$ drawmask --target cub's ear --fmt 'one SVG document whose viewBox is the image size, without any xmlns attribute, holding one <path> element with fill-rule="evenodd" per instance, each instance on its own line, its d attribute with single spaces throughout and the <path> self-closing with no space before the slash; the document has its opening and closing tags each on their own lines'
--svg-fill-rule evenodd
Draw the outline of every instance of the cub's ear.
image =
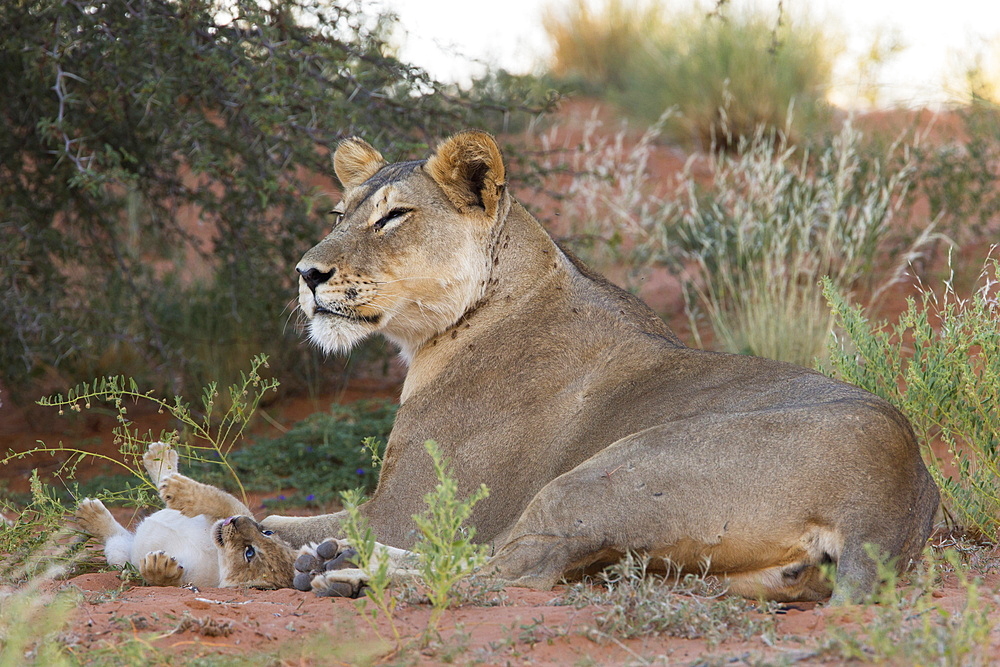
<svg viewBox="0 0 1000 667">
<path fill-rule="evenodd" d="M 496 217 L 505 185 L 505 168 L 500 150 L 493 136 L 481 131 L 466 131 L 451 137 L 444 142 L 427 162 L 426 170 L 436 183 L 442 188 L 449 199 L 459 211 L 465 212 L 471 207 L 481 208 L 491 220 Z"/>
<path fill-rule="evenodd" d="M 334 154 L 333 161 L 336 175 L 346 189 L 351 189 L 365 182 L 387 164 L 382 155 L 368 143 L 359 137 L 350 137 L 340 142 Z"/>
</svg>

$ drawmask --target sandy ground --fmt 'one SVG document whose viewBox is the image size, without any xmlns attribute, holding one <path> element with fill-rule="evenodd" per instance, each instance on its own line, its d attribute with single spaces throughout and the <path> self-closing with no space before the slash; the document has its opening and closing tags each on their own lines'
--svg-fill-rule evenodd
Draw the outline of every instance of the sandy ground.
<svg viewBox="0 0 1000 667">
<path fill-rule="evenodd" d="M 149 587 L 122 581 L 116 572 L 83 574 L 45 587 L 49 590 L 65 590 L 76 596 L 77 606 L 60 640 L 81 657 L 95 652 L 121 656 L 143 653 L 158 662 L 221 655 L 236 655 L 265 664 L 497 664 L 567 665 L 684 664 L 839 664 L 845 660 L 823 649 L 824 640 L 833 627 L 857 633 L 876 611 L 860 607 L 833 608 L 812 604 L 794 605 L 774 615 L 774 632 L 744 640 L 727 640 L 713 647 L 702 639 L 681 639 L 663 636 L 622 639 L 600 632 L 594 617 L 604 609 L 594 605 L 577 608 L 559 603 L 565 600 L 565 586 L 546 592 L 510 588 L 503 592 L 498 606 L 465 606 L 444 612 L 437 634 L 429 641 L 422 639 L 431 614 L 427 604 L 400 604 L 394 618 L 403 640 L 397 650 L 389 624 L 383 620 L 372 627 L 354 600 L 322 598 L 289 589 L 272 591 Z M 934 596 L 941 609 L 958 610 L 964 603 L 964 595 L 955 581 L 948 578 Z M 993 574 L 982 589 L 988 599 L 993 597 L 998 579 Z M 991 637 L 993 655 L 1000 655 L 1000 636 Z"/>
</svg>

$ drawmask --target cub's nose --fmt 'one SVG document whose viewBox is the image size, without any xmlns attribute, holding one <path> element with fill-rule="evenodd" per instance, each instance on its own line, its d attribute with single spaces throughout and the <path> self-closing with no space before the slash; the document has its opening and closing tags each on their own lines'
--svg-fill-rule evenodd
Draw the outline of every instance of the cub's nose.
<svg viewBox="0 0 1000 667">
<path fill-rule="evenodd" d="M 296 270 L 311 290 L 315 291 L 315 288 L 330 279 L 335 274 L 335 269 L 325 272 L 315 267 L 308 267 L 298 266 Z"/>
</svg>

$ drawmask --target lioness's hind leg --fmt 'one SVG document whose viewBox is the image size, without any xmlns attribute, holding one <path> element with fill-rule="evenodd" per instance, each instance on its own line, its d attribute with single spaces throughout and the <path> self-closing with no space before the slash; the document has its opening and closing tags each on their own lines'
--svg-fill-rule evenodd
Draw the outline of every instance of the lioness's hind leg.
<svg viewBox="0 0 1000 667">
<path fill-rule="evenodd" d="M 143 457 L 143 464 L 153 484 L 158 488 L 163 479 L 178 472 L 178 454 L 169 444 L 161 442 L 152 442 Z"/>
<path fill-rule="evenodd" d="M 751 572 L 726 574 L 721 577 L 729 592 L 752 599 L 765 599 L 780 602 L 805 601 L 820 601 L 829 597 L 832 589 L 831 582 L 822 563 L 802 561 Z"/>
<path fill-rule="evenodd" d="M 154 551 L 146 554 L 139 563 L 139 571 L 144 580 L 148 585 L 159 586 L 178 586 L 182 583 L 184 568 L 175 558 L 163 551 Z"/>
<path fill-rule="evenodd" d="M 859 603 L 873 593 L 878 582 L 878 563 L 868 552 L 868 548 L 876 548 L 871 542 L 867 548 L 864 542 L 858 541 L 849 544 L 844 550 L 837 564 L 834 591 L 831 601 L 831 605 Z"/>
<path fill-rule="evenodd" d="M 593 502 L 595 491 L 590 475 L 572 471 L 545 486 L 528 505 L 505 543 L 499 545 L 498 550 L 487 566 L 487 574 L 498 578 L 510 585 L 546 590 L 550 589 L 572 570 L 589 566 L 602 561 L 614 561 L 630 548 L 619 537 L 621 527 L 627 523 L 627 517 L 617 511 L 616 503 L 608 503 L 614 511 L 594 512 Z"/>
</svg>

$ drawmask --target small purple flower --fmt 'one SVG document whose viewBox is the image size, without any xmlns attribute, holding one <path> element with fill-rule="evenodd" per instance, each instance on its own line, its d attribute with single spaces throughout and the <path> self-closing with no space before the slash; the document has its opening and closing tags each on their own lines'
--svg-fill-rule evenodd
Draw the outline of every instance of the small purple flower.
<svg viewBox="0 0 1000 667">
<path fill-rule="evenodd" d="M 314 494 L 310 494 L 306 497 L 306 501 L 313 501 L 315 500 L 315 496 Z"/>
<path fill-rule="evenodd" d="M 278 500 L 281 501 L 282 501 L 286 500 L 286 496 L 282 494 L 278 496 Z"/>
<path fill-rule="evenodd" d="M 355 472 L 359 475 L 364 475 L 366 471 L 362 468 L 358 468 Z"/>
</svg>

